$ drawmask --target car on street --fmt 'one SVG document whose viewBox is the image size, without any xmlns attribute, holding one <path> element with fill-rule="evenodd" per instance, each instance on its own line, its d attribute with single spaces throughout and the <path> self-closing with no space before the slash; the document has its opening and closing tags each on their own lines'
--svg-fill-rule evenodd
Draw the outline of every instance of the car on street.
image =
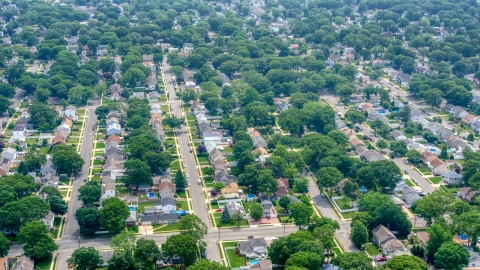
<svg viewBox="0 0 480 270">
<path fill-rule="evenodd" d="M 319 195 L 323 198 L 325 198 L 325 195 L 322 193 Z"/>
<path fill-rule="evenodd" d="M 187 172 L 186 177 L 189 178 L 189 174 Z"/>
<path fill-rule="evenodd" d="M 189 179 L 188 182 L 188 186 L 191 186 L 191 183 Z"/>
<path fill-rule="evenodd" d="M 404 173 L 407 174 L 409 173 L 408 170 L 404 170 Z"/>
<path fill-rule="evenodd" d="M 86 182 L 87 179 L 85 177 L 83 181 Z"/>
<path fill-rule="evenodd" d="M 201 180 L 199 178 L 197 181 L 197 184 L 201 185 Z"/>
<path fill-rule="evenodd" d="M 188 147 L 189 146 L 192 144 L 188 143 Z"/>
<path fill-rule="evenodd" d="M 184 168 L 187 168 L 187 166 L 188 165 L 184 164 Z"/>
<path fill-rule="evenodd" d="M 378 258 L 377 257 L 376 261 L 379 262 L 387 261 L 388 260 L 387 257 L 383 256 Z"/>
<path fill-rule="evenodd" d="M 192 149 L 190 149 L 189 152 L 192 153 Z"/>
</svg>

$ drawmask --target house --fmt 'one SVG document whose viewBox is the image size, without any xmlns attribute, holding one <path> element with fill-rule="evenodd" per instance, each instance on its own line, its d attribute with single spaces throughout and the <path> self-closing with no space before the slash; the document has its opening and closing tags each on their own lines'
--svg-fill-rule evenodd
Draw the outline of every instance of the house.
<svg viewBox="0 0 480 270">
<path fill-rule="evenodd" d="M 462 175 L 461 174 L 454 171 L 448 171 L 443 175 L 443 179 L 442 179 L 444 183 L 452 185 L 459 184 L 463 184 L 462 177 Z"/>
<path fill-rule="evenodd" d="M 456 118 L 461 119 L 465 117 L 468 113 L 468 112 L 461 107 L 459 106 L 454 106 L 450 111 Z"/>
<path fill-rule="evenodd" d="M 360 95 L 356 94 L 353 94 L 349 96 L 349 102 L 352 103 L 358 103 L 362 101 L 363 99 L 364 98 Z"/>
<path fill-rule="evenodd" d="M 418 193 L 415 189 L 409 186 L 405 186 L 402 191 L 402 199 L 404 200 L 406 204 L 410 206 L 416 201 L 420 200 L 421 198 Z"/>
<path fill-rule="evenodd" d="M 52 139 L 51 144 L 53 145 L 61 143 L 66 143 L 67 139 L 68 139 L 68 135 L 65 131 L 61 130 L 56 130 Z"/>
<path fill-rule="evenodd" d="M 46 161 L 42 166 L 40 170 L 42 177 L 46 176 L 47 174 L 56 175 L 57 173 L 56 167 L 53 163 L 50 155 L 47 155 L 46 160 Z"/>
<path fill-rule="evenodd" d="M 255 258 L 261 255 L 266 255 L 267 253 L 267 249 L 268 245 L 265 239 L 263 238 L 252 238 L 247 241 L 243 241 L 238 243 L 238 247 L 240 254 L 241 254 L 248 258 Z"/>
<path fill-rule="evenodd" d="M 464 187 L 459 189 L 458 196 L 459 197 L 465 201 L 469 203 L 471 203 L 472 202 L 474 198 L 477 193 L 476 191 L 471 190 L 471 187 Z"/>
<path fill-rule="evenodd" d="M 277 214 L 271 201 L 267 196 L 263 195 L 261 196 L 260 197 L 261 203 L 264 210 L 264 216 L 267 218 L 276 218 L 277 216 Z"/>
<path fill-rule="evenodd" d="M 351 147 L 356 148 L 361 146 L 365 146 L 366 145 L 362 142 L 364 141 L 359 140 L 358 138 L 354 138 L 354 139 L 350 141 L 350 143 Z"/>
<path fill-rule="evenodd" d="M 165 213 L 169 213 L 172 211 L 176 211 L 176 202 L 174 198 L 170 197 L 163 197 L 160 202 L 155 202 L 154 207 L 158 210 L 162 210 L 164 214 Z"/>
<path fill-rule="evenodd" d="M 122 163 L 118 160 L 113 157 L 107 159 L 103 167 L 103 170 L 106 171 L 124 172 L 124 163 Z"/>
<path fill-rule="evenodd" d="M 480 121 L 476 121 L 471 124 L 472 129 L 476 132 L 480 132 Z"/>
<path fill-rule="evenodd" d="M 114 92 L 110 94 L 109 99 L 112 101 L 121 101 L 119 102 L 123 101 L 123 97 L 117 92 Z"/>
<path fill-rule="evenodd" d="M 121 88 L 120 84 L 116 83 L 114 84 L 113 84 L 109 87 L 109 91 L 113 93 L 114 92 L 122 92 L 122 88 Z"/>
<path fill-rule="evenodd" d="M 289 190 L 289 183 L 288 178 L 279 178 L 277 179 L 276 179 L 278 187 L 278 189 L 275 196 L 280 197 L 284 195 L 287 195 Z"/>
<path fill-rule="evenodd" d="M 428 166 L 434 175 L 444 175 L 449 169 L 446 163 L 443 161 L 437 158 L 431 159 Z"/>
<path fill-rule="evenodd" d="M 221 171 L 215 176 L 214 183 L 220 182 L 224 184 L 225 187 L 231 183 L 236 182 L 236 176 L 227 174 L 225 171 Z"/>
<path fill-rule="evenodd" d="M 342 120 L 338 119 L 336 119 L 334 125 L 335 123 L 335 128 L 338 130 L 342 130 L 347 128 L 347 126 Z"/>
<path fill-rule="evenodd" d="M 107 160 L 110 158 L 114 158 L 120 161 L 124 160 L 123 159 L 123 150 L 119 148 L 116 142 L 112 141 L 108 143 L 107 142 L 104 152 L 104 159 Z"/>
<path fill-rule="evenodd" d="M 103 201 L 105 199 L 112 198 L 110 197 L 115 197 L 115 183 L 109 183 L 105 184 L 102 184 L 101 191 L 101 201 Z"/>
<path fill-rule="evenodd" d="M 107 134 L 107 135 L 120 134 L 121 134 L 121 128 L 120 124 L 116 123 L 113 123 L 109 125 L 106 130 Z"/>
<path fill-rule="evenodd" d="M 132 92 L 131 98 L 133 98 L 144 99 L 145 97 L 145 96 L 144 92 L 134 92 L 133 94 Z"/>
<path fill-rule="evenodd" d="M 174 213 L 155 213 L 157 214 L 147 215 L 141 215 L 139 224 L 142 225 L 147 225 L 166 224 L 177 223 L 178 221 L 178 214 Z"/>
<path fill-rule="evenodd" d="M 402 242 L 398 240 L 394 234 L 386 227 L 382 225 L 378 225 L 375 229 L 372 230 L 373 240 L 373 242 L 377 244 L 378 246 L 382 248 L 384 253 L 390 253 L 397 250 L 403 250 L 404 248 Z"/>
<path fill-rule="evenodd" d="M 66 107 L 64 111 L 64 116 L 67 117 L 71 117 L 74 121 L 78 120 L 78 115 L 76 114 L 76 110 L 75 106 L 70 105 Z"/>
<path fill-rule="evenodd" d="M 406 139 L 406 137 L 403 130 L 394 130 L 390 132 L 390 134 L 396 142 L 397 141 L 401 141 Z"/>
<path fill-rule="evenodd" d="M 215 142 L 217 144 L 219 144 L 221 141 L 222 136 L 221 135 L 219 132 L 210 132 L 206 133 L 203 133 L 203 142 L 208 142 L 206 141 Z"/>
<path fill-rule="evenodd" d="M 19 258 L 17 258 L 17 259 L 13 265 L 12 264 L 11 268 L 4 268 L 7 270 L 33 270 L 34 268 L 34 261 L 30 258 L 24 255 L 23 255 Z M 4 267 L 2 266 L 0 266 L 0 267 Z"/>
<path fill-rule="evenodd" d="M 22 125 L 22 124 L 20 125 L 16 125 L 13 130 L 12 132 L 12 136 L 9 140 L 9 144 L 12 144 L 17 142 L 24 143 L 26 139 L 26 125 Z"/>
<path fill-rule="evenodd" d="M 263 270 L 271 270 L 273 269 L 271 261 L 267 259 L 263 259 L 258 262 L 258 263 L 251 265 L 250 264 L 250 269 Z"/>
<path fill-rule="evenodd" d="M 475 116 L 471 114 L 469 114 L 465 115 L 462 119 L 462 123 L 463 122 L 467 124 L 471 124 L 476 121 L 478 121 L 478 118 Z"/>
<path fill-rule="evenodd" d="M 417 232 L 417 236 L 424 246 L 428 246 L 427 245 L 429 238 L 429 233 L 426 231 L 419 231 L 421 232 Z"/>
<path fill-rule="evenodd" d="M 436 158 L 435 154 L 433 154 L 433 153 L 429 151 L 426 151 L 422 153 L 422 162 L 427 165 L 429 164 L 430 160 L 433 160 L 431 159 Z"/>
<path fill-rule="evenodd" d="M 364 160 L 365 158 L 366 163 L 369 163 L 382 160 L 384 159 L 380 153 L 375 150 L 372 149 L 372 150 L 365 151 L 363 155 L 364 155 Z"/>
<path fill-rule="evenodd" d="M 54 220 L 55 214 L 51 211 L 49 211 L 46 216 L 43 217 L 40 221 L 46 225 L 49 231 L 54 229 Z"/>
<path fill-rule="evenodd" d="M 18 156 L 18 152 L 14 149 L 10 147 L 2 151 L 1 157 L 7 159 L 11 161 L 15 161 L 16 160 Z"/>
<path fill-rule="evenodd" d="M 263 148 L 267 147 L 267 143 L 265 139 L 260 135 L 258 136 L 251 136 L 251 139 L 252 137 L 254 147 L 265 147 Z"/>
<path fill-rule="evenodd" d="M 57 127 L 57 130 L 64 131 L 68 136 L 71 132 L 71 128 L 68 124 L 64 122 L 65 123 L 63 123 Z"/>
<path fill-rule="evenodd" d="M 159 99 L 160 94 L 158 92 L 154 91 L 153 91 L 149 93 L 148 94 L 148 98 L 150 102 L 158 101 Z"/>
<path fill-rule="evenodd" d="M 409 86 L 409 82 L 412 76 L 408 74 L 406 74 L 402 72 L 401 72 L 397 74 L 395 78 L 397 82 L 401 83 L 403 86 L 407 87 Z"/>
<path fill-rule="evenodd" d="M 175 194 L 175 186 L 173 183 L 165 181 L 166 182 L 161 182 L 159 185 L 159 190 L 160 198 L 164 198 L 168 197 L 173 198 Z"/>
<path fill-rule="evenodd" d="M 222 196 L 223 196 L 228 199 L 233 198 L 238 198 L 243 193 L 241 189 L 239 189 L 238 184 L 234 182 L 232 182 L 221 189 Z"/>
<path fill-rule="evenodd" d="M 231 216 L 238 213 L 243 216 L 247 215 L 242 205 L 234 201 L 229 201 L 231 202 L 226 203 L 223 209 L 229 212 L 230 216 Z"/>
</svg>

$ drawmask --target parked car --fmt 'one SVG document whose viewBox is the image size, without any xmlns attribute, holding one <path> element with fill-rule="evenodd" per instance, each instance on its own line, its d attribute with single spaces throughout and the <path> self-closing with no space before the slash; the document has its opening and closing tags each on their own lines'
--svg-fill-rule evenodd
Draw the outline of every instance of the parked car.
<svg viewBox="0 0 480 270">
<path fill-rule="evenodd" d="M 408 170 L 404 170 L 404 173 L 407 174 L 409 173 Z"/>
<path fill-rule="evenodd" d="M 218 208 L 220 209 L 216 209 L 215 212 L 222 212 L 222 209 Z"/>
<path fill-rule="evenodd" d="M 387 261 L 388 259 L 384 256 L 381 257 L 376 259 L 377 262 Z"/>
</svg>

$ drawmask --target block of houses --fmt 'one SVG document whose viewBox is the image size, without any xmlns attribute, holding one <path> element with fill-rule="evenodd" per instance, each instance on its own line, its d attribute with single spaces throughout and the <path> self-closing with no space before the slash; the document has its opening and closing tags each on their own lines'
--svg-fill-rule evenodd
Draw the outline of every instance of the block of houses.
<svg viewBox="0 0 480 270">
<path fill-rule="evenodd" d="M 278 187 L 278 189 L 275 196 L 280 197 L 284 195 L 287 195 L 289 190 L 289 183 L 288 178 L 279 178 L 277 179 L 276 179 Z"/>
<path fill-rule="evenodd" d="M 390 134 L 396 142 L 397 141 L 401 141 L 406 139 L 406 137 L 403 130 L 394 130 L 390 132 Z"/>
<path fill-rule="evenodd" d="M 230 215 L 231 216 L 238 213 L 239 214 L 244 217 L 246 214 L 245 210 L 242 205 L 234 201 L 231 201 L 226 203 L 223 209 L 223 211 L 228 211 Z"/>
<path fill-rule="evenodd" d="M 443 177 L 442 181 L 446 184 L 456 185 L 457 184 L 461 184 L 463 183 L 461 174 L 451 170 L 449 171 L 447 171 L 443 176 Z"/>
<path fill-rule="evenodd" d="M 166 181 L 165 182 L 161 182 L 159 185 L 159 190 L 160 198 L 164 198 L 168 197 L 172 198 L 174 197 L 176 188 L 174 184 L 170 182 Z"/>
<path fill-rule="evenodd" d="M 449 169 L 446 163 L 443 161 L 437 158 L 431 159 L 428 166 L 434 175 L 444 175 Z"/>
<path fill-rule="evenodd" d="M 243 241 L 238 243 L 238 247 L 240 254 L 241 254 L 248 258 L 255 258 L 262 255 L 266 255 L 267 253 L 267 249 L 268 245 L 265 239 L 263 238 L 252 238 L 247 241 Z"/>
<path fill-rule="evenodd" d="M 382 225 L 378 225 L 375 229 L 372 230 L 373 240 L 374 243 L 381 247 L 384 253 L 390 253 L 397 250 L 403 250 L 404 248 L 402 242 L 398 240 L 394 234 L 386 227 Z"/>
<path fill-rule="evenodd" d="M 155 213 L 157 214 L 148 215 L 144 215 L 140 216 L 140 220 L 139 224 L 142 225 L 147 225 L 166 224 L 177 223 L 178 221 L 178 214 L 170 213 Z"/>
<path fill-rule="evenodd" d="M 75 106 L 72 106 L 70 105 L 66 107 L 64 111 L 64 116 L 66 117 L 70 117 L 75 121 L 79 120 L 78 119 L 78 115 L 77 115 Z"/>
<path fill-rule="evenodd" d="M 409 186 L 405 186 L 402 191 L 402 198 L 407 205 L 410 206 L 416 201 L 420 200 L 421 198 L 418 193 L 415 189 Z"/>
<path fill-rule="evenodd" d="M 161 210 L 164 213 L 169 213 L 172 211 L 176 211 L 176 202 L 174 198 L 170 197 L 163 197 L 160 202 L 155 202 L 154 206 L 157 210 Z"/>
</svg>

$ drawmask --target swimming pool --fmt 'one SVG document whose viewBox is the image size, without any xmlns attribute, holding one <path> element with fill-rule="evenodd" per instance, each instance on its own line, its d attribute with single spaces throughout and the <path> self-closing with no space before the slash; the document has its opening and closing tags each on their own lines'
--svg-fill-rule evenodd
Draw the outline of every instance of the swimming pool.
<svg viewBox="0 0 480 270">
<path fill-rule="evenodd" d="M 135 207 L 130 206 L 129 209 L 130 211 L 134 211 L 135 209 Z"/>
<path fill-rule="evenodd" d="M 250 265 L 254 265 L 260 262 L 259 261 L 259 260 L 251 260 L 250 263 Z"/>
<path fill-rule="evenodd" d="M 245 196 L 249 199 L 252 199 L 256 197 L 256 195 L 252 194 L 248 194 Z"/>
<path fill-rule="evenodd" d="M 154 197 L 155 195 L 155 193 L 154 192 L 150 192 L 149 194 L 148 192 L 148 197 Z"/>
</svg>

